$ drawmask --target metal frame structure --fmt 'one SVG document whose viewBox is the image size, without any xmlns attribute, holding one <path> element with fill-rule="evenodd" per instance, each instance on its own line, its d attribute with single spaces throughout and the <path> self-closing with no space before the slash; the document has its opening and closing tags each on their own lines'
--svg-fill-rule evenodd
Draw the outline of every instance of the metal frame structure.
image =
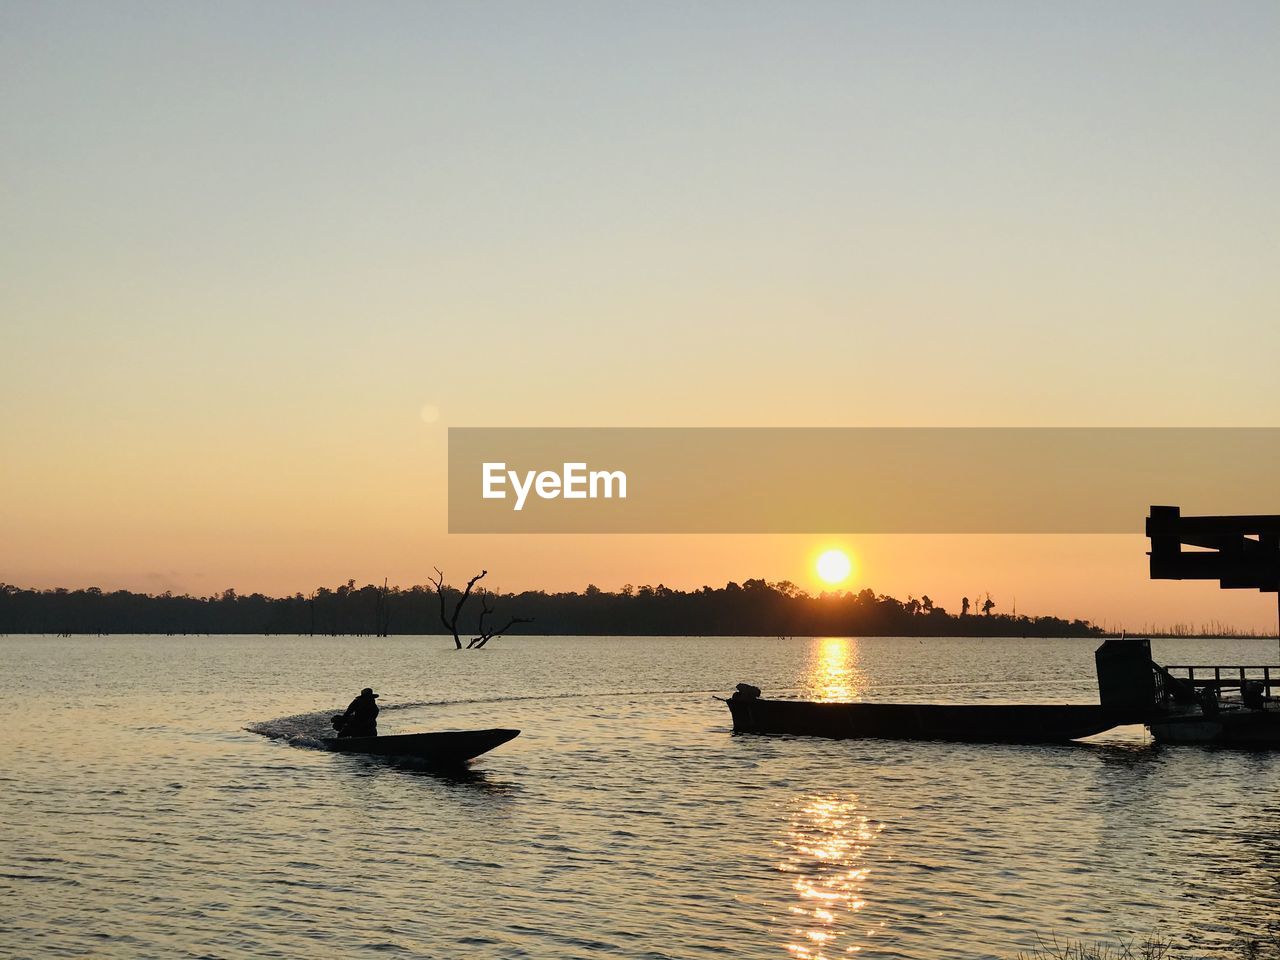
<svg viewBox="0 0 1280 960">
<path fill-rule="evenodd" d="M 1153 506 L 1146 521 L 1146 533 L 1151 542 L 1150 575 L 1152 579 L 1218 580 L 1222 589 L 1253 589 L 1277 594 L 1277 619 L 1280 626 L 1280 515 L 1251 515 L 1183 517 L 1178 506 Z"/>
</svg>

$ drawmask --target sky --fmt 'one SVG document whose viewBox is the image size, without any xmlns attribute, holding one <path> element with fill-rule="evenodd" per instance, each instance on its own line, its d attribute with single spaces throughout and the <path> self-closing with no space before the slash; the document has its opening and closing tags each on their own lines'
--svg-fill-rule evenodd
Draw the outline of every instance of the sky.
<svg viewBox="0 0 1280 960">
<path fill-rule="evenodd" d="M 1280 8 L 1273 3 L 234 3 L 0 3 L 0 579 L 22 585 L 290 592 L 351 579 L 422 583 L 435 565 L 460 578 L 483 565 L 504 588 L 660 583 L 682 587 L 762 576 L 814 587 L 815 537 L 465 537 L 446 534 L 445 431 L 452 426 L 1275 426 L 1280 294 L 1280 68 Z M 859 563 L 853 586 L 959 605 L 959 596 L 989 589 L 1004 609 L 1069 614 L 1120 625 L 1179 622 L 1274 626 L 1275 598 L 1186 583 L 1147 583 L 1142 537 L 862 537 L 831 532 Z"/>
</svg>

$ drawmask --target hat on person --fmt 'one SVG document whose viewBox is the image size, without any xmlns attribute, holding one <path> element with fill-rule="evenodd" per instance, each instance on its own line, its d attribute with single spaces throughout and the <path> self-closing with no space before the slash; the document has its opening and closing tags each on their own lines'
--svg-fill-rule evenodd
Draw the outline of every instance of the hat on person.
<svg viewBox="0 0 1280 960">
<path fill-rule="evenodd" d="M 380 696 L 376 693 L 370 688 L 364 688 L 361 692 L 361 696 L 368 696 L 376 699 Z"/>
</svg>

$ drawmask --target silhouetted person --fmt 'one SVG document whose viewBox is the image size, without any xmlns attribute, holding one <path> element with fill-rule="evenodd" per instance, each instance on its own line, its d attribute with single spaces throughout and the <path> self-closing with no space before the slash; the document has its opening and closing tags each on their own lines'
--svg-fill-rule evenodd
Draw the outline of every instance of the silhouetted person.
<svg viewBox="0 0 1280 960">
<path fill-rule="evenodd" d="M 339 737 L 377 737 L 376 719 L 379 712 L 377 703 L 378 695 L 370 688 L 365 688 L 351 703 L 342 717 L 335 719 L 335 726 L 339 726 Z"/>
</svg>

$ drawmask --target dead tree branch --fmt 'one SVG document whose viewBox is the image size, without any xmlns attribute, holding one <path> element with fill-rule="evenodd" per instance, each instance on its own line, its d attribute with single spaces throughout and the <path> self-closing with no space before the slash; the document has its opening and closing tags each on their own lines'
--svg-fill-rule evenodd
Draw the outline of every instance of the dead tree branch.
<svg viewBox="0 0 1280 960">
<path fill-rule="evenodd" d="M 487 570 L 483 570 L 477 575 L 470 579 L 455 605 L 451 617 L 447 612 L 445 593 L 449 588 L 444 582 L 443 572 L 438 568 L 434 568 L 438 577 L 431 580 L 435 588 L 440 602 L 440 618 L 443 625 L 452 635 L 455 642 L 455 649 L 462 649 L 463 645 L 460 638 L 457 624 L 464 606 L 476 583 L 487 575 Z"/>
<path fill-rule="evenodd" d="M 512 617 L 504 626 L 481 637 L 476 638 L 468 645 L 468 649 L 473 648 L 478 649 L 483 647 L 490 640 L 504 634 L 513 626 L 517 624 L 530 623 L 534 622 L 534 618 L 528 618 Z"/>
<path fill-rule="evenodd" d="M 488 591 L 481 591 L 482 610 L 480 614 L 477 631 L 480 635 L 471 639 L 467 645 L 467 649 L 480 649 L 491 640 L 506 633 L 513 625 L 533 622 L 533 618 L 511 617 L 506 624 L 497 630 L 486 631 L 484 625 L 486 617 L 495 612 L 489 603 L 489 596 Z"/>
</svg>

